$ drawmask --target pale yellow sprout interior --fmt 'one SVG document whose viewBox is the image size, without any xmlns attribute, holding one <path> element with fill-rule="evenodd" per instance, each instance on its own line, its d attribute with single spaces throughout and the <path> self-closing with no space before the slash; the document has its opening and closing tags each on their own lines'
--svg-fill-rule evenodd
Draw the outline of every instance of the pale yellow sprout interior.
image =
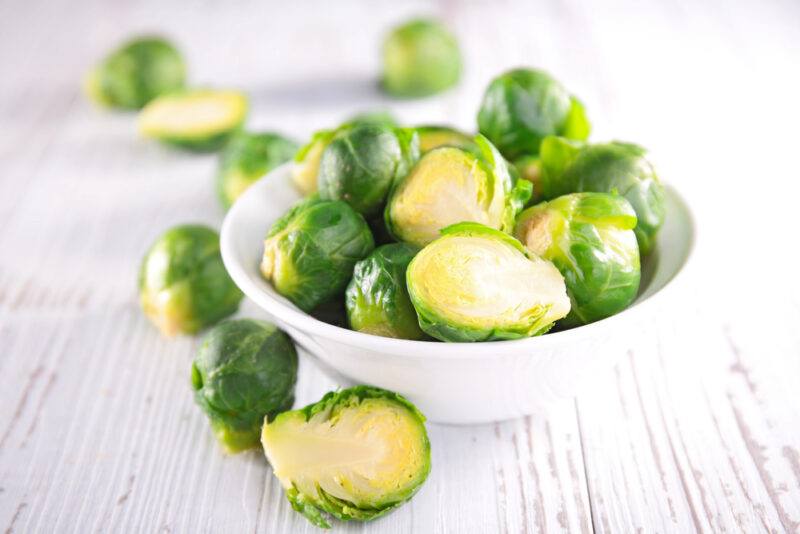
<svg viewBox="0 0 800 534">
<path fill-rule="evenodd" d="M 299 492 L 317 498 L 317 486 L 329 494 L 361 506 L 378 505 L 398 494 L 399 498 L 417 483 L 426 461 L 424 427 L 406 408 L 385 399 L 363 399 L 358 405 L 344 409 L 329 420 L 329 411 L 318 412 L 307 423 L 302 412 L 288 412 L 263 427 L 262 440 L 266 455 L 276 475 L 285 489 L 296 487 Z"/>
<path fill-rule="evenodd" d="M 185 138 L 197 138 L 227 131 L 235 127 L 243 120 L 247 106 L 247 100 L 241 93 L 230 91 L 200 91 L 195 93 L 171 95 L 158 98 L 146 106 L 142 111 L 139 118 L 139 129 L 145 135 Z"/>
<path fill-rule="evenodd" d="M 309 195 L 316 192 L 318 188 L 318 174 L 319 166 L 322 154 L 328 143 L 318 140 L 309 148 L 302 161 L 297 161 L 293 163 L 291 174 L 293 182 L 299 191 L 305 195 Z"/>
<path fill-rule="evenodd" d="M 460 222 L 477 222 L 496 229 L 502 227 L 504 194 L 500 181 L 491 179 L 480 165 L 476 157 L 457 148 L 443 147 L 427 153 L 412 170 L 393 196 L 389 209 L 393 231 L 404 241 L 423 246 L 437 238 L 442 228 Z"/>
<path fill-rule="evenodd" d="M 483 327 L 490 323 L 498 327 L 524 324 L 545 314 L 541 324 L 547 324 L 563 317 L 569 312 L 570 306 L 563 277 L 551 263 L 535 257 L 531 259 L 514 247 L 497 240 L 475 236 L 454 236 L 444 237 L 420 252 L 412 264 L 410 278 L 415 279 L 414 291 L 421 301 L 435 304 L 435 312 L 444 319 L 460 324 Z"/>
</svg>

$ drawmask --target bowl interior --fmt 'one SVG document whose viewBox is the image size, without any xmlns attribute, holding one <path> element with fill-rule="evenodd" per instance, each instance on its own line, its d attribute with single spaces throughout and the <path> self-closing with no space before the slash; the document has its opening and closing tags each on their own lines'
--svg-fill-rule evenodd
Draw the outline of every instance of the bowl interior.
<svg viewBox="0 0 800 534">
<path fill-rule="evenodd" d="M 290 174 L 290 162 L 271 172 L 248 189 L 229 210 L 222 227 L 221 246 L 224 263 L 233 279 L 246 295 L 273 317 L 279 325 L 358 346 L 400 354 L 413 352 L 415 344 L 430 344 L 430 341 L 397 340 L 364 334 L 325 323 L 301 311 L 278 293 L 260 276 L 259 265 L 263 248 L 263 241 L 274 221 L 301 197 L 292 184 Z M 688 207 L 674 189 L 666 187 L 666 219 L 653 252 L 642 263 L 642 278 L 640 291 L 636 300 L 629 308 L 614 316 L 595 323 L 570 330 L 522 340 L 492 342 L 492 348 L 495 352 L 505 346 L 535 343 L 540 344 L 550 343 L 568 336 L 587 335 L 605 323 L 624 318 L 661 291 L 685 266 L 692 249 L 694 234 L 694 226 Z M 456 351 L 462 356 L 466 353 L 478 354 L 482 343 L 439 343 L 443 353 Z"/>
</svg>

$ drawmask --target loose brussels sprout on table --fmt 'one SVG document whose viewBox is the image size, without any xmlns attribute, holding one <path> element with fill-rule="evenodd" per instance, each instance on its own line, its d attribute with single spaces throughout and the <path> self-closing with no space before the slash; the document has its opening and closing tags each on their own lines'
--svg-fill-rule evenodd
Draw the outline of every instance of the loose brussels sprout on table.
<svg viewBox="0 0 800 534">
<path fill-rule="evenodd" d="M 322 199 L 344 200 L 365 217 L 377 214 L 383 209 L 388 194 L 395 181 L 404 176 L 419 157 L 419 140 L 414 130 L 399 129 L 375 124 L 366 124 L 340 130 L 325 147 L 319 166 L 318 183 L 318 192 Z"/>
<path fill-rule="evenodd" d="M 248 99 L 244 94 L 234 91 L 220 91 L 203 89 L 171 94 L 159 97 L 147 104 L 139 114 L 139 130 L 144 136 L 154 138 L 169 144 L 195 151 L 209 151 L 218 149 L 241 127 L 245 120 L 248 108 Z"/>
<path fill-rule="evenodd" d="M 326 513 L 340 520 L 368 521 L 386 514 L 409 500 L 426 480 L 430 470 L 430 446 L 424 423 L 425 419 L 415 406 L 398 394 L 372 387 L 360 386 L 326 394 L 319 402 L 302 409 L 281 413 L 272 421 L 265 421 L 262 433 L 262 442 L 266 456 L 283 487 L 293 508 L 318 527 L 330 528 Z"/>
<path fill-rule="evenodd" d="M 416 130 L 419 136 L 419 144 L 421 153 L 426 153 L 436 148 L 447 146 L 456 147 L 478 153 L 479 150 L 472 137 L 456 129 L 446 126 L 427 125 L 417 127 Z"/>
<path fill-rule="evenodd" d="M 382 246 L 376 249 L 366 258 L 356 264 L 353 277 L 346 291 L 346 304 L 350 326 L 354 330 L 380 336 L 404 339 L 422 339 L 426 336 L 419 326 L 417 315 L 409 298 L 406 286 L 406 268 L 419 249 L 412 245 L 395 243 Z"/>
<path fill-rule="evenodd" d="M 142 261 L 139 273 L 139 288 L 141 304 L 144 312 L 165 335 L 173 335 L 179 332 L 194 333 L 235 312 L 243 296 L 226 271 L 220 254 L 219 235 L 213 230 L 201 225 L 185 225 L 172 228 L 162 235 L 150 248 Z"/>
<path fill-rule="evenodd" d="M 449 88 L 457 83 L 461 75 L 462 62 L 457 40 L 443 25 L 434 20 L 419 19 L 410 21 L 394 29 L 387 37 L 383 46 L 383 72 L 382 85 L 387 92 L 397 97 L 417 97 L 431 95 Z"/>
<path fill-rule="evenodd" d="M 299 147 L 297 143 L 278 134 L 269 132 L 259 133 L 240 132 L 232 137 L 221 153 L 219 169 L 217 176 L 217 187 L 220 200 L 225 208 L 230 207 L 237 198 L 252 184 L 272 169 L 292 159 Z"/>
<path fill-rule="evenodd" d="M 310 141 L 299 149 L 295 156 L 292 171 L 292 178 L 295 185 L 302 194 L 309 195 L 317 192 L 319 167 L 323 152 L 336 134 L 356 126 L 365 125 L 373 125 L 389 127 L 398 127 L 397 121 L 390 113 L 383 111 L 376 111 L 357 114 L 336 128 L 321 130 L 314 133 Z"/>
<path fill-rule="evenodd" d="M 258 446 L 262 425 L 265 417 L 271 419 L 280 412 L 291 408 L 294 401 L 294 387 L 296 382 L 298 359 L 293 342 L 286 334 L 270 323 L 248 319 L 225 321 L 214 327 L 204 338 L 192 365 L 191 381 L 197 403 L 209 418 L 213 432 L 226 451 L 234 453 Z"/>
<path fill-rule="evenodd" d="M 559 82 L 543 71 L 531 69 L 515 69 L 500 75 L 491 82 L 486 91 L 478 115 L 479 131 L 495 144 L 504 156 L 512 160 L 527 154 L 538 155 L 540 142 L 548 135 L 559 135 L 572 139 L 582 140 L 587 138 L 590 132 L 590 125 L 583 106 L 575 97 L 570 95 Z"/>
<path fill-rule="evenodd" d="M 453 147 L 436 148 L 423 155 L 407 176 L 398 183 L 388 201 L 385 213 L 386 224 L 391 233 L 400 241 L 423 246 L 437 238 L 441 229 L 452 224 L 468 221 L 478 222 L 494 228 L 510 232 L 513 228 L 515 217 L 531 195 L 531 183 L 520 180 L 514 183 L 504 159 L 489 141 L 479 135 L 474 139 L 480 154 Z"/>
<path fill-rule="evenodd" d="M 585 145 L 557 137 L 547 137 L 541 145 L 539 182 L 535 188 L 541 200 L 547 200 L 572 192 L 599 192 L 614 193 L 624 196 L 630 203 L 636 214 L 638 221 L 634 230 L 643 256 L 649 253 L 654 244 L 657 233 L 664 221 L 664 190 L 652 164 L 646 158 L 646 150 L 634 144 L 618 142 Z"/>
<path fill-rule="evenodd" d="M 177 49 L 167 40 L 157 37 L 139 37 L 124 44 L 114 51 L 88 73 L 85 82 L 85 89 L 89 97 L 98 104 L 110 107 L 129 109 L 139 109 L 154 98 L 184 88 L 186 69 L 183 59 Z"/>
<path fill-rule="evenodd" d="M 559 323 L 563 326 L 574 326 L 589 323 L 612 315 L 626 308 L 637 295 L 640 279 L 640 263 L 636 237 L 633 231 L 637 222 L 634 210 L 625 198 L 605 193 L 576 193 L 559 197 L 526 210 L 520 215 L 514 234 L 530 251 L 547 260 L 552 261 L 564 277 L 571 304 L 570 314 Z"/>
<path fill-rule="evenodd" d="M 419 317 L 420 326 L 428 334 L 443 341 L 460 342 L 487 341 L 527 337 L 545 333 L 555 321 L 566 316 L 570 310 L 564 279 L 553 264 L 536 256 L 525 249 L 520 242 L 507 234 L 477 223 L 460 223 L 444 229 L 441 237 L 422 249 L 411 262 L 406 272 L 408 292 Z"/>
<path fill-rule="evenodd" d="M 374 248 L 373 237 L 365 220 L 346 203 L 342 201 L 325 200 L 313 196 L 299 202 L 273 225 L 264 243 L 264 251 L 260 269 L 263 276 L 272 283 L 276 290 L 306 312 L 342 293 L 352 277 L 354 265 L 369 254 Z"/>
</svg>

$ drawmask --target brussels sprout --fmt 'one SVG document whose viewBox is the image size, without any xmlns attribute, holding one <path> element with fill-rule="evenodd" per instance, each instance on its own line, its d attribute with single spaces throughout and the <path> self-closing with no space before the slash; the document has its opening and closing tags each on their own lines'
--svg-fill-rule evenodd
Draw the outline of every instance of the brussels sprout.
<svg viewBox="0 0 800 534">
<path fill-rule="evenodd" d="M 568 138 L 582 140 L 587 138 L 590 132 L 590 125 L 583 106 L 575 97 L 571 96 L 559 82 L 543 71 L 528 69 L 515 69 L 507 72 L 492 80 L 485 93 L 478 115 L 479 131 L 493 142 L 506 157 L 513 160 L 524 154 L 537 155 L 542 139 L 548 135 L 560 135 Z"/>
<path fill-rule="evenodd" d="M 405 176 L 419 156 L 419 141 L 415 131 L 370 124 L 372 125 L 359 125 L 339 131 L 324 150 L 320 163 L 318 178 L 318 190 L 321 198 L 345 201 L 366 217 L 379 213 L 383 208 L 390 189 L 396 180 Z"/>
<path fill-rule="evenodd" d="M 214 434 L 227 452 L 234 453 L 258 446 L 262 424 L 265 417 L 271 419 L 280 412 L 290 409 L 294 401 L 294 387 L 296 382 L 298 359 L 293 342 L 286 334 L 270 323 L 249 319 L 224 321 L 213 328 L 204 338 L 192 365 L 191 380 L 196 402 L 208 417 Z"/>
<path fill-rule="evenodd" d="M 458 130 L 445 126 L 428 125 L 415 128 L 419 136 L 420 152 L 426 153 L 436 148 L 447 146 L 455 147 L 474 152 L 479 154 L 479 150 L 472 137 Z"/>
<path fill-rule="evenodd" d="M 409 264 L 406 275 L 408 291 L 419 318 L 419 323 L 423 331 L 442 341 L 463 342 L 485 341 L 522 338 L 546 333 L 555 321 L 568 315 L 570 304 L 563 277 L 553 264 L 528 252 L 519 241 L 504 233 L 480 224 L 468 222 L 454 225 L 443 229 L 441 237 L 422 249 Z"/>
<path fill-rule="evenodd" d="M 85 81 L 85 90 L 90 99 L 101 105 L 118 108 L 131 109 L 139 109 L 154 98 L 183 88 L 186 70 L 184 62 L 180 54 L 174 46 L 163 38 L 155 37 L 140 37 L 125 43 L 108 56 L 87 74 Z"/>
<path fill-rule="evenodd" d="M 640 264 L 637 242 L 633 230 L 637 221 L 634 210 L 624 197 L 604 193 L 573 193 L 525 210 L 520 216 L 514 234 L 532 252 L 554 264 L 564 277 L 571 304 L 570 314 L 559 323 L 564 327 L 586 324 L 615 314 L 627 307 L 636 298 L 640 280 Z"/>
<path fill-rule="evenodd" d="M 220 200 L 226 209 L 252 184 L 274 168 L 292 159 L 299 147 L 295 142 L 275 133 L 268 132 L 260 133 L 240 132 L 232 137 L 221 153 L 219 169 L 217 176 L 217 187 Z"/>
<path fill-rule="evenodd" d="M 513 229 L 515 217 L 530 197 L 531 184 L 521 180 L 514 183 L 504 159 L 488 140 L 479 135 L 474 139 L 481 155 L 453 147 L 436 148 L 425 154 L 393 191 L 386 207 L 385 216 L 387 227 L 398 240 L 423 246 L 437 238 L 441 229 L 452 224 L 467 221 L 478 222 L 510 233 Z"/>
<path fill-rule="evenodd" d="M 387 92 L 397 97 L 417 97 L 431 95 L 449 88 L 457 83 L 461 75 L 462 62 L 457 40 L 445 27 L 435 20 L 418 19 L 407 22 L 393 29 L 384 42 L 383 49 L 383 72 L 382 85 Z"/>
<path fill-rule="evenodd" d="M 163 333 L 170 336 L 179 332 L 194 333 L 235 312 L 243 296 L 226 271 L 221 258 L 218 233 L 208 227 L 197 225 L 184 225 L 172 228 L 163 234 L 150 248 L 142 261 L 139 273 L 139 283 L 140 301 L 144 312 Z"/>
<path fill-rule="evenodd" d="M 411 499 L 427 478 L 430 470 L 430 446 L 422 415 L 413 404 L 398 394 L 369 386 L 359 386 L 326 394 L 321 400 L 302 409 L 281 413 L 272 422 L 266 421 L 262 431 L 262 443 L 268 460 L 285 490 L 292 507 L 319 528 L 330 528 L 327 514 L 341 520 L 368 521 L 386 514 Z"/>
<path fill-rule="evenodd" d="M 380 336 L 404 339 L 423 339 L 425 335 L 420 328 L 416 313 L 409 298 L 406 286 L 406 268 L 419 249 L 412 245 L 395 243 L 382 246 L 376 249 L 366 258 L 356 264 L 353 277 L 346 291 L 346 304 L 349 322 L 353 330 Z"/>
<path fill-rule="evenodd" d="M 657 233 L 663 223 L 665 214 L 664 200 L 664 190 L 652 165 L 646 158 L 646 150 L 634 144 L 617 142 L 587 145 L 576 143 L 557 137 L 548 137 L 543 141 L 541 155 L 541 170 L 538 188 L 540 199 L 547 200 L 573 192 L 597 192 L 616 193 L 625 197 L 634 209 L 638 220 L 635 230 L 640 252 L 643 256 L 649 253 L 654 244 Z"/>
<path fill-rule="evenodd" d="M 158 97 L 145 106 L 140 113 L 138 123 L 140 132 L 145 136 L 157 139 L 168 144 L 196 151 L 209 151 L 218 149 L 241 127 L 246 117 L 248 106 L 247 96 L 235 91 L 220 91 L 203 89 L 172 94 Z"/>
<path fill-rule="evenodd" d="M 355 115 L 335 129 L 320 130 L 314 133 L 311 140 L 296 153 L 292 170 L 292 178 L 299 191 L 305 195 L 309 195 L 317 192 L 319 167 L 323 152 L 337 133 L 356 126 L 364 124 L 392 127 L 399 126 L 396 120 L 389 112 L 383 111 L 367 112 Z"/>
<path fill-rule="evenodd" d="M 273 225 L 265 241 L 263 256 L 260 269 L 264 277 L 273 284 L 277 292 L 289 299 L 302 310 L 308 312 L 320 304 L 343 292 L 352 276 L 354 265 L 369 254 L 374 248 L 373 237 L 365 220 L 346 203 L 342 201 L 323 200 L 313 196 L 296 204 Z"/>
</svg>

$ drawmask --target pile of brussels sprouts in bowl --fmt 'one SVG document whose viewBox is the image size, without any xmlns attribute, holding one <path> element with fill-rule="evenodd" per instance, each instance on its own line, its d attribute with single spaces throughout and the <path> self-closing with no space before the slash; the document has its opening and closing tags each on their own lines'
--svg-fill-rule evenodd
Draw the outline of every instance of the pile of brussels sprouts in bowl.
<svg viewBox="0 0 800 534">
<path fill-rule="evenodd" d="M 585 325 L 611 316 L 627 308 L 639 294 L 642 261 L 650 252 L 664 219 L 664 189 L 643 147 L 623 142 L 589 143 L 590 124 L 583 104 L 545 71 L 520 68 L 503 73 L 489 83 L 477 115 L 478 133 L 473 135 L 445 125 L 401 126 L 390 120 L 350 120 L 337 127 L 319 131 L 294 155 L 291 178 L 304 197 L 273 224 L 263 243 L 260 272 L 276 291 L 303 311 L 316 316 L 319 308 L 342 308 L 347 317 L 334 322 L 363 333 L 399 339 L 453 342 L 471 342 L 519 339 Z"/>
</svg>

